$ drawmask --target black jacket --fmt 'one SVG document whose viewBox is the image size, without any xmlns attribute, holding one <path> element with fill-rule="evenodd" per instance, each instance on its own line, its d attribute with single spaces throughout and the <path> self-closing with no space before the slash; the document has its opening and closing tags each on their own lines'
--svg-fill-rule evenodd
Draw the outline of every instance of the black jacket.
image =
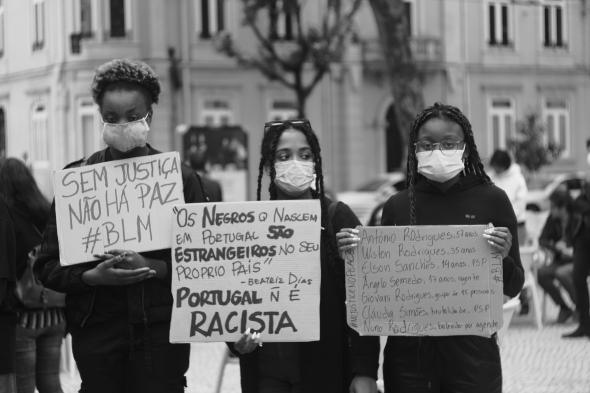
<svg viewBox="0 0 590 393">
<path fill-rule="evenodd" d="M 524 273 L 519 254 L 516 218 L 509 200 L 504 191 L 474 175 L 465 175 L 446 191 L 442 191 L 420 175 L 415 185 L 415 200 L 417 225 L 471 225 L 491 223 L 495 226 L 507 227 L 512 235 L 512 246 L 508 255 L 503 261 L 503 270 L 504 294 L 514 298 L 521 290 L 524 282 Z M 395 364 L 417 362 L 421 368 L 430 373 L 446 373 L 449 379 L 485 383 L 492 380 L 501 385 L 500 357 L 494 339 L 474 336 L 428 337 L 393 337 L 388 338 L 384 352 L 386 392 L 393 388 L 387 386 L 393 385 L 396 371 Z M 410 225 L 410 206 L 409 191 L 405 190 L 392 196 L 385 204 L 382 217 L 382 226 L 396 226 Z M 378 352 L 373 352 L 373 357 L 378 358 Z M 456 370 L 449 373 L 445 367 Z"/>
<path fill-rule="evenodd" d="M 328 251 L 330 246 L 328 242 L 332 242 L 333 251 L 337 251 L 334 234 L 342 228 L 353 228 L 361 224 L 347 205 L 340 202 L 336 206 L 333 216 L 332 224 L 328 230 L 322 230 L 321 247 L 320 325 L 320 341 L 299 343 L 300 365 L 303 392 L 341 393 L 347 392 L 352 373 L 370 376 L 376 379 L 378 363 L 378 358 L 371 358 L 372 351 L 379 350 L 379 342 L 376 348 L 364 342 L 365 337 L 360 337 L 349 329 L 346 322 L 344 275 L 344 262 L 333 252 Z M 240 356 L 241 383 L 242 393 L 258 393 L 258 374 L 257 365 L 259 348 L 250 354 Z M 353 351 L 354 357 L 349 350 L 352 342 L 358 347 Z"/>
<path fill-rule="evenodd" d="M 53 202 L 39 257 L 35 265 L 35 272 L 45 286 L 60 292 L 66 293 L 66 320 L 70 329 L 106 321 L 112 318 L 128 317 L 130 323 L 150 323 L 170 320 L 172 302 L 171 287 L 171 255 L 170 248 L 142 253 L 145 257 L 167 261 L 168 274 L 165 280 L 154 278 L 135 284 L 124 286 L 89 286 L 82 281 L 81 274 L 97 265 L 99 261 L 67 266 L 59 266 L 59 245 L 57 235 L 55 205 Z M 204 202 L 205 198 L 198 176 L 189 168 L 182 165 L 183 192 L 186 203 Z M 90 156 L 86 161 L 86 165 L 111 161 L 110 153 L 105 149 Z M 80 160 L 69 165 L 65 168 L 79 167 L 84 161 Z M 149 155 L 161 153 L 149 146 Z"/>
<path fill-rule="evenodd" d="M 16 248 L 14 223 L 8 206 L 2 197 L 0 197 L 0 312 L 5 311 L 13 312 L 14 302 L 14 289 L 16 278 Z"/>
</svg>

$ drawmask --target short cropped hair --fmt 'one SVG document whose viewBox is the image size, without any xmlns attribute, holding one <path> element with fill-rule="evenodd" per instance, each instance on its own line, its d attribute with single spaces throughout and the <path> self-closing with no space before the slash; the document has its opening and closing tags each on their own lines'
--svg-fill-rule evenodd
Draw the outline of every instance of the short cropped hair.
<svg viewBox="0 0 590 393">
<path fill-rule="evenodd" d="M 504 150 L 495 150 L 491 157 L 490 161 L 490 165 L 493 166 L 497 166 L 504 169 L 505 170 L 509 168 L 511 166 L 512 162 L 511 158 L 508 152 Z"/>
<path fill-rule="evenodd" d="M 145 90 L 153 103 L 158 103 L 159 96 L 161 89 L 158 77 L 154 71 L 145 63 L 140 61 L 127 59 L 114 59 L 101 65 L 96 69 L 91 88 L 94 101 L 100 105 L 100 101 L 105 91 L 109 85 L 117 83 L 125 83 L 137 85 Z"/>
</svg>

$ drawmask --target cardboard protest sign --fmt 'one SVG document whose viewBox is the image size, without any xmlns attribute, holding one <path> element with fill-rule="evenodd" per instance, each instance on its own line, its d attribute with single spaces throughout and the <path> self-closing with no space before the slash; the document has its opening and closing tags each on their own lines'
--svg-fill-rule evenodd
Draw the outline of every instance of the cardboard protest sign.
<svg viewBox="0 0 590 393">
<path fill-rule="evenodd" d="M 172 259 L 172 294 L 174 299 L 170 335 L 170 342 L 235 341 L 249 328 L 260 333 L 264 341 L 313 341 L 319 339 L 319 311 L 321 271 L 320 258 L 321 208 L 318 200 L 282 201 L 216 203 L 180 205 L 174 208 Z"/>
<path fill-rule="evenodd" d="M 137 252 L 168 248 L 171 244 L 172 208 L 175 204 L 184 203 L 183 186 L 179 153 L 172 152 L 108 162 L 57 171 L 54 175 L 55 205 L 61 265 L 70 265 L 95 260 L 92 254 L 102 253 L 111 249 L 130 249 Z"/>
<path fill-rule="evenodd" d="M 502 278 L 502 256 L 494 252 L 482 235 L 487 226 L 481 225 L 463 226 L 410 226 L 388 227 L 361 227 L 359 235 L 361 239 L 359 246 L 345 254 L 347 313 L 348 324 L 362 335 L 402 335 L 413 336 L 428 335 L 433 336 L 472 335 L 489 336 L 502 326 L 503 283 Z"/>
</svg>

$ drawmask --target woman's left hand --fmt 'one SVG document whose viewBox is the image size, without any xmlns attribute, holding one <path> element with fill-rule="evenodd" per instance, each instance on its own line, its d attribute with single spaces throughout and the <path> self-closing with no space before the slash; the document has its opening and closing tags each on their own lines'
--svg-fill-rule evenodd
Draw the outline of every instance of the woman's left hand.
<svg viewBox="0 0 590 393">
<path fill-rule="evenodd" d="M 511 248 L 512 244 L 512 236 L 508 228 L 504 227 L 488 227 L 484 232 L 483 236 L 494 250 L 502 255 L 502 259 L 503 258 L 507 257 Z"/>
<path fill-rule="evenodd" d="M 111 258 L 119 255 L 120 261 L 116 266 L 117 268 L 128 269 L 136 269 L 146 267 L 151 267 L 148 261 L 140 254 L 131 250 L 126 250 L 116 249 L 107 251 L 104 255 L 94 255 L 102 259 L 107 258 Z"/>
</svg>

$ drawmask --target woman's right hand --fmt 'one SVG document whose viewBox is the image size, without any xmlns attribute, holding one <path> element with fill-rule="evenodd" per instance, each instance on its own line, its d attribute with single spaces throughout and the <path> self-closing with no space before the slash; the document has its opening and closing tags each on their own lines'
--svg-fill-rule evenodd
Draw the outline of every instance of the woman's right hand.
<svg viewBox="0 0 590 393">
<path fill-rule="evenodd" d="M 120 255 L 115 255 L 106 254 L 97 256 L 105 259 L 103 261 L 93 268 L 88 270 L 82 274 L 82 280 L 87 284 L 93 286 L 99 285 L 114 286 L 133 284 L 154 277 L 156 274 L 155 270 L 145 267 L 133 269 L 127 269 L 117 268 L 116 264 L 122 261 L 124 257 Z"/>
<path fill-rule="evenodd" d="M 240 354 L 246 354 L 250 353 L 255 350 L 258 346 L 262 347 L 262 342 L 260 338 L 260 333 L 253 333 L 249 329 L 247 333 L 246 331 L 239 340 L 234 343 L 234 349 Z"/>
<path fill-rule="evenodd" d="M 336 235 L 337 242 L 340 255 L 343 255 L 347 251 L 356 248 L 360 242 L 359 234 L 359 230 L 354 228 L 342 228 Z"/>
</svg>

